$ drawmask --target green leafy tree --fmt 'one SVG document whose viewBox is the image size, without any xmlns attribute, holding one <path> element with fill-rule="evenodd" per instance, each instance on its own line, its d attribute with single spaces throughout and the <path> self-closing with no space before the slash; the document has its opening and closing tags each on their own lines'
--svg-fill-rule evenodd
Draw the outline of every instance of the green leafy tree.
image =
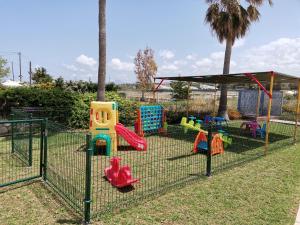
<svg viewBox="0 0 300 225">
<path fill-rule="evenodd" d="M 111 82 L 107 84 L 106 85 L 105 87 L 106 91 L 114 91 L 114 92 L 118 91 L 119 88 L 120 87 L 113 82 Z"/>
<path fill-rule="evenodd" d="M 230 63 L 231 59 L 232 47 L 237 39 L 244 37 L 249 29 L 252 22 L 258 21 L 260 16 L 258 9 L 266 0 L 248 0 L 244 1 L 236 0 L 205 0 L 209 5 L 206 13 L 205 22 L 209 24 L 212 31 L 217 37 L 220 42 L 226 41 L 226 45 L 224 61 L 223 72 L 224 75 L 229 74 L 230 70 Z M 222 116 L 228 119 L 227 108 L 227 85 L 221 85 L 221 93 L 219 106 L 218 113 L 219 116 Z M 269 4 L 272 5 L 272 0 L 268 0 Z"/>
<path fill-rule="evenodd" d="M 157 65 L 155 61 L 154 55 L 154 51 L 150 48 L 147 47 L 147 48 L 143 50 L 139 50 L 134 60 L 135 68 L 135 72 L 137 76 L 138 84 L 139 89 L 141 90 L 142 94 L 141 100 L 144 101 L 145 100 L 144 95 L 145 91 L 149 90 L 154 87 L 154 78 L 156 77 L 157 71 Z"/>
<path fill-rule="evenodd" d="M 6 76 L 10 73 L 10 70 L 8 66 L 7 68 L 7 60 L 1 57 L 0 58 L 0 79 L 1 79 Z"/>
<path fill-rule="evenodd" d="M 172 89 L 172 95 L 171 93 L 172 98 L 176 99 L 177 100 L 189 99 L 190 97 L 190 93 L 189 86 L 187 82 L 179 81 L 174 81 L 170 83 L 170 85 Z"/>
<path fill-rule="evenodd" d="M 51 83 L 53 80 L 53 78 L 48 74 L 46 69 L 43 67 L 37 67 L 39 68 L 35 68 L 35 70 L 32 75 L 32 79 L 34 82 L 34 83 L 38 84 L 47 83 Z"/>
<path fill-rule="evenodd" d="M 64 89 L 65 86 L 63 77 L 59 76 L 61 77 L 58 77 L 55 81 L 55 87 L 57 88 Z"/>
</svg>

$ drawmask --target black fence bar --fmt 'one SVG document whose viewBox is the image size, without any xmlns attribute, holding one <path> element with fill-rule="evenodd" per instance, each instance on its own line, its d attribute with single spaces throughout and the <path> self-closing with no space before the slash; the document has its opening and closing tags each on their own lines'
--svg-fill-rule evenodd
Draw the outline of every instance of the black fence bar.
<svg viewBox="0 0 300 225">
<path fill-rule="evenodd" d="M 47 179 L 47 166 L 48 160 L 47 162 L 48 152 L 48 126 L 47 128 L 48 124 L 48 120 L 46 118 L 44 121 L 44 136 L 43 134 L 44 140 L 44 152 L 43 157 L 44 155 L 43 164 L 43 180 L 46 181 Z"/>
<path fill-rule="evenodd" d="M 210 177 L 211 176 L 212 162 L 212 153 L 211 155 L 212 151 L 211 147 L 212 137 L 212 125 L 211 121 L 208 125 L 208 130 L 207 147 L 207 154 L 206 171 L 206 176 Z"/>
<path fill-rule="evenodd" d="M 92 138 L 91 134 L 87 134 L 86 137 L 86 167 L 85 186 L 85 191 L 84 210 L 84 221 L 87 225 L 90 221 L 91 213 L 91 182 L 92 164 L 91 160 L 93 153 L 92 142 Z"/>
</svg>

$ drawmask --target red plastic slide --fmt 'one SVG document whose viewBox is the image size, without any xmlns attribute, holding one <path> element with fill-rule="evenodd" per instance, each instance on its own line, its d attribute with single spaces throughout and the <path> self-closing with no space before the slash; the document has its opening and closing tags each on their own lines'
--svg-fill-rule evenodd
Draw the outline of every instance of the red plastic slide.
<svg viewBox="0 0 300 225">
<path fill-rule="evenodd" d="M 146 150 L 147 148 L 147 143 L 145 139 L 143 138 L 142 138 L 132 131 L 126 128 L 125 126 L 120 123 L 118 123 L 115 127 L 117 134 L 118 135 L 122 137 L 132 146 L 137 150 L 140 151 Z"/>
</svg>

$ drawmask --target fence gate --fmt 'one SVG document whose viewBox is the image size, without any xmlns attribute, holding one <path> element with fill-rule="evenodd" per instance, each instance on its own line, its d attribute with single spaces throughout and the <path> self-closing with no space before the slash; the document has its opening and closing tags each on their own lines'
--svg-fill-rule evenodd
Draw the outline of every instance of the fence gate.
<svg viewBox="0 0 300 225">
<path fill-rule="evenodd" d="M 31 119 L 29 120 L 22 120 L 0 121 L 0 187 L 8 186 L 9 185 L 26 181 L 41 177 L 42 173 L 43 144 L 44 124 L 44 120 L 40 119 Z"/>
</svg>

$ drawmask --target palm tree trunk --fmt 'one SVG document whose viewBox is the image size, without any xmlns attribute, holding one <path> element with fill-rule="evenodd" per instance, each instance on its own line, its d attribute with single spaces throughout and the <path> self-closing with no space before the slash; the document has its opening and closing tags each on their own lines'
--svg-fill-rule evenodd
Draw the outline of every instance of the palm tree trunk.
<svg viewBox="0 0 300 225">
<path fill-rule="evenodd" d="M 106 0 L 99 0 L 99 13 L 98 17 L 99 29 L 99 56 L 98 77 L 98 81 L 97 100 L 100 101 L 105 101 L 105 88 L 106 68 Z"/>
<path fill-rule="evenodd" d="M 224 117 L 225 119 L 229 120 L 228 114 L 227 111 L 227 86 L 226 84 L 222 84 L 221 87 L 221 94 L 219 103 L 218 116 Z M 229 37 L 226 42 L 226 47 L 224 60 L 223 75 L 229 74 L 230 69 L 230 65 L 232 48 L 232 41 Z"/>
</svg>

